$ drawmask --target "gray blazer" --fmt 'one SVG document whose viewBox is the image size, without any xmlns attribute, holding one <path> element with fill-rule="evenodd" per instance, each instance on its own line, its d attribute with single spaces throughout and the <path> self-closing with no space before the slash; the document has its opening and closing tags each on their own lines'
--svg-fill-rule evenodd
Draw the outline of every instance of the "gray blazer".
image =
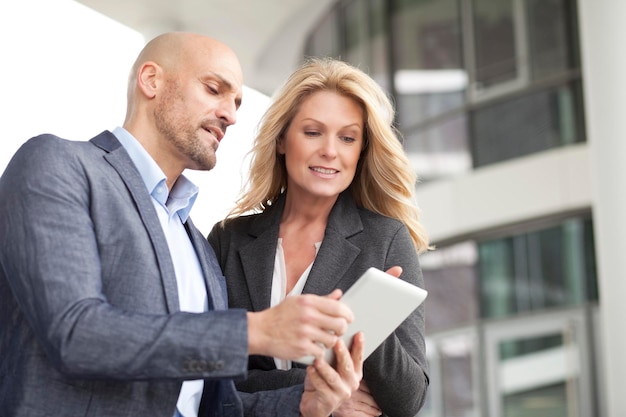
<svg viewBox="0 0 626 417">
<path fill-rule="evenodd" d="M 303 293 L 327 294 L 336 288 L 347 290 L 367 268 L 374 267 L 384 270 L 396 265 L 403 267 L 402 279 L 423 288 L 423 281 L 417 255 L 407 228 L 400 222 L 357 207 L 348 191 L 340 195 L 330 214 L 324 238 L 304 289 Z M 218 224 L 214 226 L 208 238 L 215 251 L 227 281 L 229 304 L 234 307 L 257 311 L 270 307 L 271 287 L 280 220 L 284 205 L 284 196 L 261 214 L 240 217 L 227 223 L 225 229 Z M 424 309 L 420 307 L 364 362 L 364 377 L 370 388 L 373 396 L 387 416 L 415 416 L 423 404 L 428 383 L 424 336 Z M 248 380 L 237 385 L 240 390 L 249 391 L 281 387 L 303 382 L 305 369 L 298 368 L 287 371 L 276 370 L 273 358 L 254 356 L 250 358 Z"/>
<path fill-rule="evenodd" d="M 296 416 L 301 390 L 284 391 L 275 396 L 246 396 L 243 405 L 231 379 L 245 377 L 247 361 L 247 323 L 244 310 L 216 311 L 226 309 L 224 280 L 212 250 L 190 219 L 186 226 L 204 272 L 211 311 L 204 314 L 179 313 L 176 279 L 167 244 L 149 194 L 131 159 L 112 133 L 104 132 L 90 141 L 72 142 L 50 135 L 43 135 L 29 140 L 15 155 L 0 179 L 0 415 L 32 417 L 55 416 L 121 416 L 172 417 L 182 381 L 189 379 L 206 379 L 201 416 L 240 416 L 247 406 L 277 415 L 276 402 L 278 398 Z"/>
</svg>

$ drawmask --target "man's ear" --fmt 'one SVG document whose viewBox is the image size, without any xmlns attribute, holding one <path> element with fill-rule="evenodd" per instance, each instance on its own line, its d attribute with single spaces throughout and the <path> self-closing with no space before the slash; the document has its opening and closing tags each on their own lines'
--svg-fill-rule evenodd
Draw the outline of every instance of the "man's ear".
<svg viewBox="0 0 626 417">
<path fill-rule="evenodd" d="M 140 68 L 137 75 L 137 84 L 138 88 L 146 97 L 151 99 L 155 97 L 157 91 L 159 78 L 162 71 L 160 67 L 156 63 L 148 61 L 143 64 Z"/>
</svg>

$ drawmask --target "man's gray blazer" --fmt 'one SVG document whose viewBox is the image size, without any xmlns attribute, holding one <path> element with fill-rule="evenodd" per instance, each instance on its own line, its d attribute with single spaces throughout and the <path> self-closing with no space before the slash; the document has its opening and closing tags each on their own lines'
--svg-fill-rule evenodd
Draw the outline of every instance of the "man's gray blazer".
<svg viewBox="0 0 626 417">
<path fill-rule="evenodd" d="M 186 226 L 204 272 L 211 311 L 202 315 L 179 312 L 176 277 L 165 237 L 149 194 L 138 172 L 127 153 L 112 133 L 104 132 L 90 141 L 72 142 L 50 135 L 43 135 L 29 140 L 16 154 L 0 179 L 0 417 L 87 416 L 172 417 L 182 381 L 188 379 L 206 379 L 201 416 L 238 416 L 243 414 L 241 401 L 231 379 L 245 377 L 247 361 L 247 323 L 244 310 L 226 310 L 224 281 L 213 252 L 204 238 L 189 220 Z M 254 407 L 260 416 L 276 414 L 278 400 L 282 401 L 282 414 L 296 414 L 302 388 L 298 391 L 282 392 L 273 397 L 264 396 L 246 397 L 243 407 Z"/>
<path fill-rule="evenodd" d="M 370 266 L 383 270 L 398 265 L 403 268 L 402 279 L 423 288 L 423 280 L 416 252 L 407 228 L 399 221 L 357 207 L 348 190 L 340 195 L 330 214 L 324 237 L 302 293 L 327 294 L 337 287 L 345 292 Z M 233 307 L 257 311 L 270 307 L 271 288 L 281 215 L 284 207 L 284 195 L 261 214 L 240 217 L 228 222 L 223 230 L 219 224 L 214 226 L 208 238 L 215 251 L 227 281 L 229 304 Z M 414 416 L 423 404 L 428 382 L 424 335 L 424 308 L 420 307 L 364 362 L 364 377 L 379 405 L 387 414 L 397 416 Z M 249 380 L 238 384 L 239 389 L 246 391 L 281 387 L 303 382 L 305 372 L 302 368 L 288 371 L 277 371 L 273 359 L 254 355 L 250 360 Z"/>
</svg>

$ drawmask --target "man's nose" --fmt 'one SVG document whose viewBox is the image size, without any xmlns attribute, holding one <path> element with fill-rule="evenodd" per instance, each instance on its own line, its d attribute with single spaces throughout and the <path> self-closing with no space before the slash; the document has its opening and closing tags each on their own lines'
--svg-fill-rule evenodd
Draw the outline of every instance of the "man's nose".
<svg viewBox="0 0 626 417">
<path fill-rule="evenodd" d="M 232 125 L 236 123 L 237 116 L 236 111 L 237 113 L 237 105 L 233 102 L 227 101 L 223 101 L 217 110 L 216 115 L 219 118 L 224 121 L 227 126 Z"/>
</svg>

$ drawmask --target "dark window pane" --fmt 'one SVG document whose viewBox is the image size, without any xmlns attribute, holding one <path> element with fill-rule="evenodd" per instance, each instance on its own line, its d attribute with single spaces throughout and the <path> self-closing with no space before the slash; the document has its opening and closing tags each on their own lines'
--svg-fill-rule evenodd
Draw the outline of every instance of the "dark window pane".
<svg viewBox="0 0 626 417">
<path fill-rule="evenodd" d="M 586 277 L 584 290 L 585 294 L 585 299 L 591 301 L 599 301 L 597 274 L 597 268 L 596 263 L 593 224 L 591 220 L 586 220 L 583 225 L 583 251 L 584 255 L 583 257 L 585 276 Z"/>
<path fill-rule="evenodd" d="M 479 245 L 479 258 L 482 316 L 489 318 L 505 317 L 524 312 L 545 310 L 553 308 L 577 306 L 589 301 L 597 301 L 597 289 L 591 221 L 577 218 L 564 221 L 560 225 L 511 237 L 482 242 Z"/>
<path fill-rule="evenodd" d="M 474 167 L 478 167 L 546 150 L 563 145 L 582 141 L 584 137 L 581 114 L 582 102 L 579 85 L 575 83 L 552 89 L 540 91 L 478 109 L 472 113 L 471 124 Z"/>
<path fill-rule="evenodd" d="M 473 0 L 473 15 L 475 50 L 476 72 L 475 76 L 477 83 L 482 87 L 486 87 L 518 78 L 518 59 L 519 53 L 516 46 L 514 19 L 514 9 L 512 0 Z"/>
<path fill-rule="evenodd" d="M 343 15 L 345 19 L 345 40 L 346 49 L 343 59 L 347 62 L 360 68 L 371 76 L 385 89 L 389 92 L 389 77 L 387 47 L 388 40 L 385 23 L 386 19 L 385 4 L 383 0 L 354 0 L 346 4 Z"/>
<path fill-rule="evenodd" d="M 480 274 L 481 296 L 481 317 L 505 317 L 513 314 L 515 310 L 513 303 L 515 294 L 514 281 L 515 274 L 514 269 L 514 262 L 513 239 L 501 239 L 493 241 L 487 242 L 479 244 L 479 258 Z"/>
<path fill-rule="evenodd" d="M 348 62 L 360 67 L 368 66 L 371 60 L 369 54 L 369 23 L 368 16 L 367 1 L 350 1 L 345 8 L 345 26 L 346 52 L 344 59 Z"/>
<path fill-rule="evenodd" d="M 528 0 L 527 5 L 529 46 L 532 75 L 535 80 L 561 73 L 566 70 L 577 67 L 576 55 L 573 51 L 575 47 L 573 8 L 575 7 L 573 0 Z"/>
<path fill-rule="evenodd" d="M 386 0 L 370 0 L 371 7 L 369 15 L 371 24 L 370 33 L 371 61 L 369 65 L 370 70 L 369 73 L 384 89 L 390 92 L 390 76 L 388 46 L 389 41 L 388 36 Z"/>
<path fill-rule="evenodd" d="M 499 358 L 501 361 L 535 353 L 540 352 L 547 349 L 560 347 L 563 343 L 563 338 L 562 334 L 549 334 L 551 335 L 527 338 L 508 340 L 499 343 Z"/>
<path fill-rule="evenodd" d="M 573 304 L 583 300 L 570 300 L 568 296 L 578 294 L 581 283 L 574 283 L 574 287 L 570 288 L 565 284 L 564 263 L 564 232 L 562 228 L 558 227 L 534 233 L 527 234 L 529 273 L 530 296 L 529 300 L 533 310 L 537 310 Z"/>
</svg>

